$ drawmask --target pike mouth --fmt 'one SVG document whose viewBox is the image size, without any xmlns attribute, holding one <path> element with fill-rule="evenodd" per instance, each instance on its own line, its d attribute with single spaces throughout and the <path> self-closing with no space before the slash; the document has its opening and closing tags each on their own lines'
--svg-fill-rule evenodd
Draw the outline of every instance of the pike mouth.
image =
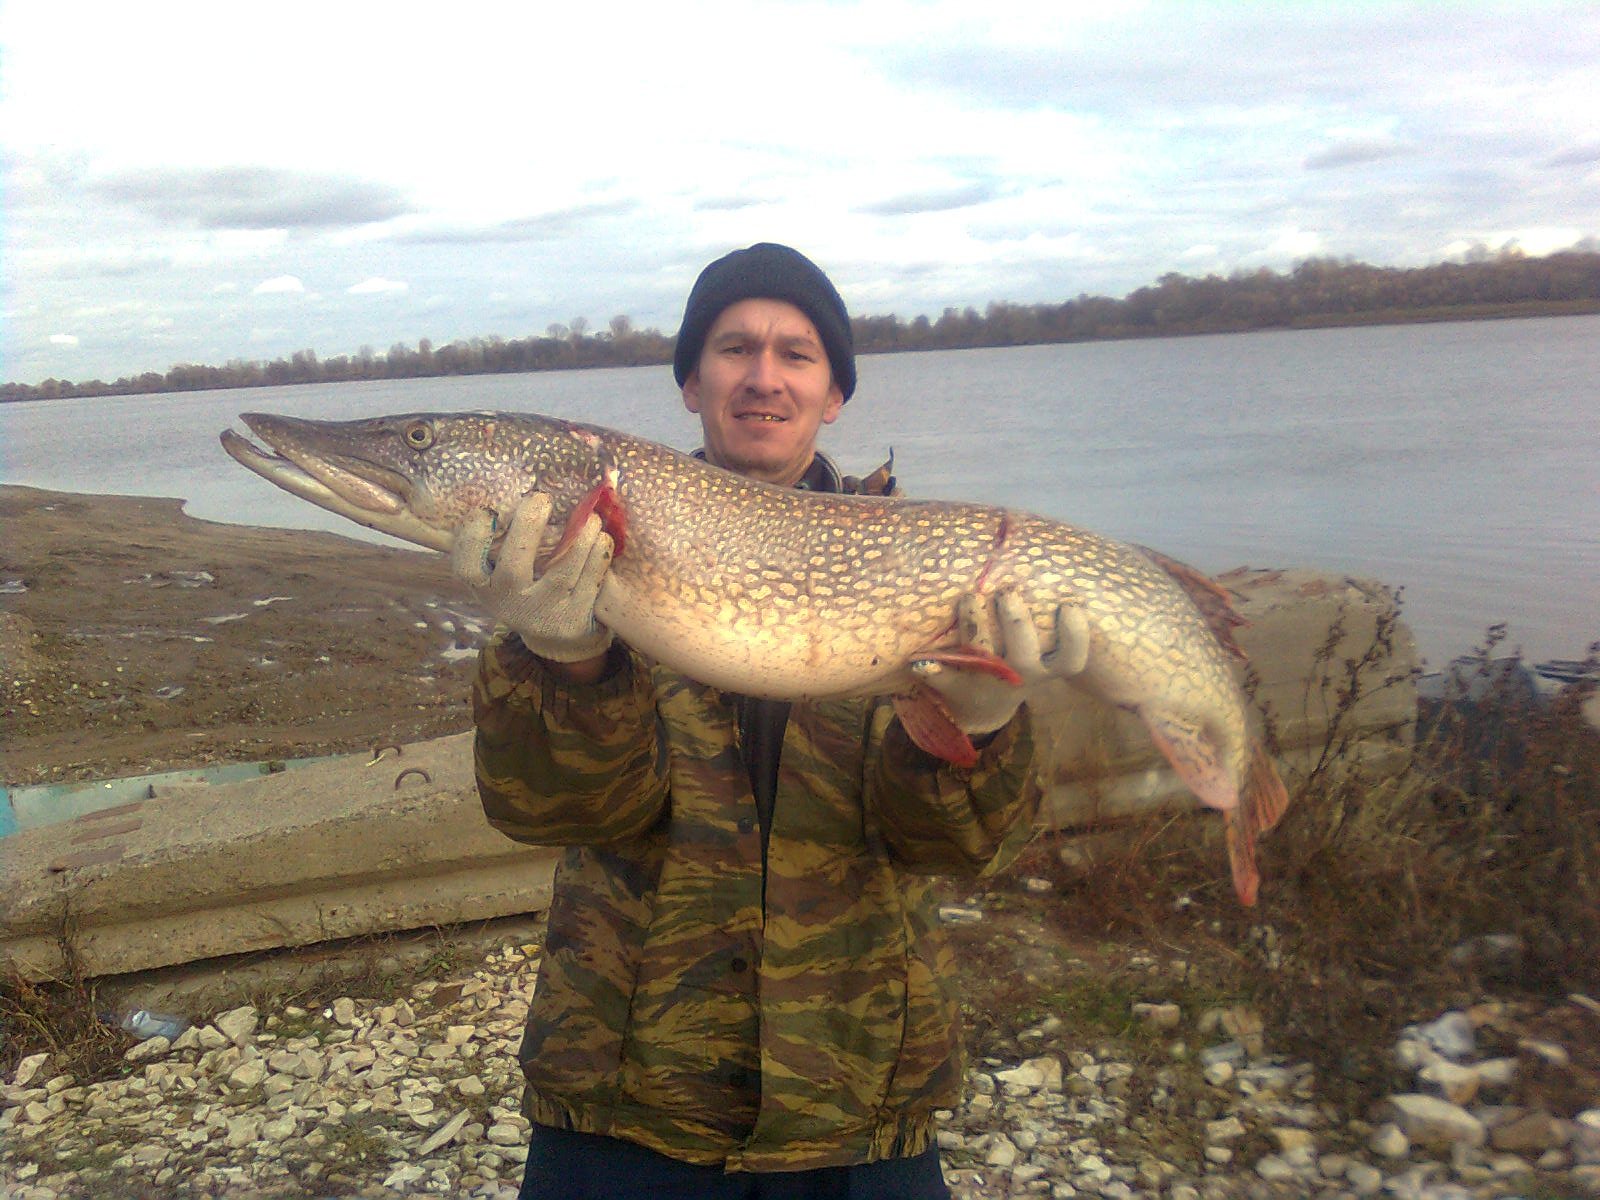
<svg viewBox="0 0 1600 1200">
<path fill-rule="evenodd" d="M 315 451 L 305 444 L 317 435 L 316 423 L 259 413 L 243 413 L 239 418 L 269 449 L 265 449 L 229 428 L 220 434 L 221 447 L 238 463 L 289 493 L 367 527 L 437 550 L 449 550 L 454 537 L 419 520 L 409 501 L 414 483 L 402 474 L 356 456 L 329 451 Z"/>
</svg>

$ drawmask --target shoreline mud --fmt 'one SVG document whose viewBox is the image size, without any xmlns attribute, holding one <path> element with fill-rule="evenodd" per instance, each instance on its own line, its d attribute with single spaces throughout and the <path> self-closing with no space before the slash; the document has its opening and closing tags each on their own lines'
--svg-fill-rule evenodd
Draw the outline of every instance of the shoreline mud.
<svg viewBox="0 0 1600 1200">
<path fill-rule="evenodd" d="M 226 762 L 314 756 L 454 734 L 470 728 L 470 686 L 483 621 L 441 556 L 379 546 L 331 534 L 213 523 L 186 516 L 178 499 L 76 494 L 0 484 L 0 757 L 4 783 L 13 786 L 115 776 Z"/>
</svg>

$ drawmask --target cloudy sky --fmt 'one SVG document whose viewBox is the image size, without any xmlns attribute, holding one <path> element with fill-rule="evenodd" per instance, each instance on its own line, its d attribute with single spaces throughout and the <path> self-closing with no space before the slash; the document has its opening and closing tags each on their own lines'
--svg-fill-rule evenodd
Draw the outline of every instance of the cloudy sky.
<svg viewBox="0 0 1600 1200">
<path fill-rule="evenodd" d="M 712 256 L 759 239 L 792 242 L 828 269 L 857 313 L 937 314 L 945 307 L 1124 293 L 1163 274 L 1283 268 L 1316 254 L 1411 266 L 1513 241 L 1538 254 L 1600 235 L 1600 4 L 1181 3 L 847 0 L 575 4 L 326 0 L 269 4 L 0 0 L 0 283 L 0 379 L 108 378 L 190 362 L 273 358 L 311 347 L 324 357 L 423 338 L 523 337 L 582 314 L 598 329 L 616 314 L 672 332 L 694 273 Z"/>
</svg>

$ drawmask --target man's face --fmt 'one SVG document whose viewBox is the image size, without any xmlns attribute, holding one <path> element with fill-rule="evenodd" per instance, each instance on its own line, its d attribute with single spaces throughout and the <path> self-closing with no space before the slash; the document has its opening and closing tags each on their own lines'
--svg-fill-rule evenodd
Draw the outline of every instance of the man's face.
<svg viewBox="0 0 1600 1200">
<path fill-rule="evenodd" d="M 752 478 L 789 486 L 800 479 L 812 460 L 821 426 L 835 421 L 844 402 L 821 340 L 811 320 L 798 307 L 783 301 L 753 297 L 731 305 L 718 316 L 707 335 L 698 363 L 681 388 L 686 408 L 700 416 L 708 461 Z"/>
</svg>

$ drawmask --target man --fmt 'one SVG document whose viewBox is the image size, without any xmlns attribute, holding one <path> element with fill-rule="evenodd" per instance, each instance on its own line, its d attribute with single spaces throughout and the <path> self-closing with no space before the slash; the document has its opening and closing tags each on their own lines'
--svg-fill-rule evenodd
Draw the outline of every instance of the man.
<svg viewBox="0 0 1600 1200">
<path fill-rule="evenodd" d="M 517 508 L 493 573 L 483 576 L 488 524 L 465 536 L 455 558 L 504 629 L 485 646 L 474 694 L 477 780 L 488 820 L 514 839 L 568 847 L 558 869 L 545 953 L 520 1056 L 528 1084 L 524 1107 L 534 1126 L 522 1197 L 947 1197 L 933 1140 L 933 1111 L 959 1103 L 962 1080 L 954 967 L 936 924 L 930 875 L 981 873 L 1008 861 L 1028 836 L 1037 807 L 1032 731 L 1019 687 L 957 669 L 918 668 L 981 748 L 978 765 L 960 771 L 915 747 L 883 697 L 792 704 L 723 694 L 632 653 L 595 620 L 594 607 L 613 550 L 596 517 L 538 578 L 533 569 L 550 504 L 536 494 Z M 762 243 L 712 262 L 690 292 L 673 365 L 686 408 L 699 416 L 708 462 L 771 484 L 838 492 L 848 484 L 816 447 L 820 428 L 837 420 L 856 383 L 849 317 L 837 292 L 816 265 L 788 247 Z M 965 601 L 959 616 L 965 638 L 1003 653 L 1025 679 L 1047 675 L 1025 606 L 1010 594 Z M 885 470 L 865 491 L 892 487 Z"/>
</svg>

